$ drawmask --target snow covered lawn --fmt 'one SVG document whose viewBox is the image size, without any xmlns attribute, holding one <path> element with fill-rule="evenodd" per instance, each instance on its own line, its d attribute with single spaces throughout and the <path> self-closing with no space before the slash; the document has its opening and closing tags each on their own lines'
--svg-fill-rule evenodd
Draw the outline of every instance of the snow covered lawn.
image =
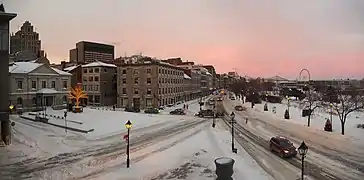
<svg viewBox="0 0 364 180">
<path fill-rule="evenodd" d="M 194 180 L 209 180 L 216 179 L 214 159 L 221 157 L 229 157 L 235 160 L 233 178 L 237 180 L 265 180 L 272 179 L 245 151 L 240 145 L 236 145 L 238 149 L 238 154 L 231 153 L 231 136 L 229 132 L 225 130 L 222 123 L 218 122 L 216 128 L 212 128 L 209 124 L 203 128 L 200 132 L 193 134 L 186 132 L 187 134 L 164 141 L 134 154 L 131 154 L 132 158 L 136 156 L 140 157 L 157 149 L 165 146 L 183 138 L 182 136 L 188 137 L 182 142 L 178 143 L 163 151 L 158 151 L 147 157 L 138 161 L 131 162 L 131 168 L 127 169 L 124 163 L 125 159 L 120 159 L 116 166 L 112 169 L 106 168 L 104 172 L 98 175 L 92 176 L 92 179 L 101 179 L 136 180 L 144 179 L 147 180 L 179 179 Z"/>
<path fill-rule="evenodd" d="M 264 102 L 261 104 L 256 104 L 253 110 L 259 113 L 263 113 L 274 118 L 283 120 L 302 125 L 307 126 L 307 117 L 302 117 L 302 109 L 298 102 L 291 102 L 289 110 L 290 114 L 290 119 L 288 120 L 284 119 L 284 113 L 287 108 L 287 104 L 268 103 L 268 107 L 269 111 L 264 113 Z M 345 126 L 345 135 L 351 136 L 354 140 L 364 144 L 364 129 L 360 128 L 357 128 L 357 124 L 364 124 L 364 112 L 352 112 L 347 118 Z M 321 130 L 323 130 L 326 120 L 326 119 L 330 119 L 329 109 L 317 108 L 314 112 L 313 116 L 311 118 L 311 126 Z M 333 114 L 333 133 L 341 133 L 341 123 L 337 115 Z M 276 107 L 276 113 L 272 113 L 272 107 Z M 250 102 L 245 105 L 250 106 Z M 252 107 L 247 107 L 250 108 Z"/>
</svg>

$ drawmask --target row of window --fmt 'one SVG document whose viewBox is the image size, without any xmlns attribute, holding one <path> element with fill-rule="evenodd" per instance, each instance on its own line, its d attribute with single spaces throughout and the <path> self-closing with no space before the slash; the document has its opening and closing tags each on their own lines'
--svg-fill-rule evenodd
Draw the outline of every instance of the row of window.
<svg viewBox="0 0 364 180">
<path fill-rule="evenodd" d="M 161 69 L 160 67 L 159 72 L 159 74 L 165 74 L 174 75 L 178 75 L 183 76 L 184 74 L 184 72 L 181 72 L 168 69 Z"/>
<path fill-rule="evenodd" d="M 137 85 L 139 84 L 140 80 L 140 78 L 134 78 L 134 84 Z M 152 79 L 151 78 L 147 78 L 147 84 L 151 85 L 150 84 L 152 83 Z M 121 84 L 127 84 L 127 82 L 126 78 L 123 78 Z"/>
<path fill-rule="evenodd" d="M 22 80 L 18 80 L 17 83 L 17 89 L 23 89 L 23 82 Z M 31 89 L 37 89 L 37 82 L 35 81 L 31 81 Z M 49 87 L 47 85 L 47 81 L 41 81 L 41 88 L 45 88 Z M 56 88 L 56 81 L 51 81 L 51 88 Z M 67 87 L 68 89 L 67 81 L 63 81 L 62 84 L 63 86 L 62 87 L 66 89 Z"/>
<path fill-rule="evenodd" d="M 158 91 L 159 94 L 166 94 L 175 93 L 179 93 L 184 91 L 184 88 L 182 87 L 176 87 L 172 88 L 159 88 Z M 147 89 L 146 92 L 147 95 L 151 95 L 152 94 L 152 90 L 151 89 Z M 127 90 L 126 88 L 122 88 L 122 94 L 125 95 L 127 94 Z M 137 95 L 139 94 L 139 89 L 134 89 L 134 94 Z M 85 87 L 84 88 L 85 90 Z"/>
<path fill-rule="evenodd" d="M 151 68 L 147 68 L 146 71 L 147 74 L 151 74 L 152 72 Z M 122 75 L 126 75 L 127 74 L 127 70 L 125 69 L 122 70 Z M 137 75 L 139 74 L 139 70 L 138 69 L 134 69 L 134 74 Z"/>
<path fill-rule="evenodd" d="M 103 69 L 104 72 L 107 72 L 107 68 L 85 68 L 83 69 L 83 73 L 86 73 L 84 74 L 89 73 L 99 73 L 100 71 L 100 69 Z"/>
<path fill-rule="evenodd" d="M 86 91 L 99 91 L 99 85 L 83 85 L 83 90 Z"/>
<path fill-rule="evenodd" d="M 97 76 L 88 76 L 88 79 L 87 76 L 84 76 L 83 79 L 84 82 L 91 81 L 92 82 L 93 81 L 98 82 L 99 81 L 99 77 Z"/>
</svg>

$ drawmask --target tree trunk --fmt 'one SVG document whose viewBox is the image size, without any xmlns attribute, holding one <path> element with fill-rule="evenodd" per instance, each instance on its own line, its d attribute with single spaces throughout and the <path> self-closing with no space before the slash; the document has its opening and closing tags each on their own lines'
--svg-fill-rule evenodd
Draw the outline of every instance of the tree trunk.
<svg viewBox="0 0 364 180">
<path fill-rule="evenodd" d="M 341 134 L 344 135 L 345 133 L 345 124 L 344 120 L 345 119 L 341 120 Z"/>
<path fill-rule="evenodd" d="M 311 113 L 310 115 L 309 113 L 308 118 L 307 126 L 310 127 Z"/>
</svg>

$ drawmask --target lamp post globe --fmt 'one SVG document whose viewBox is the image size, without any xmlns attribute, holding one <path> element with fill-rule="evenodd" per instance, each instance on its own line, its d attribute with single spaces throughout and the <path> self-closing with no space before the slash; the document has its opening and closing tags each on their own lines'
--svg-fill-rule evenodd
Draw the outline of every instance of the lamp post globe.
<svg viewBox="0 0 364 180">
<path fill-rule="evenodd" d="M 132 124 L 130 120 L 128 120 L 125 124 L 125 126 L 127 130 L 127 168 L 131 167 L 130 166 L 130 149 L 129 151 L 130 147 L 130 130 L 132 126 Z"/>
<path fill-rule="evenodd" d="M 130 120 L 128 120 L 125 124 L 126 129 L 130 129 L 132 126 L 132 124 Z"/>
<path fill-rule="evenodd" d="M 300 146 L 299 145 L 298 151 L 301 156 L 305 156 L 307 154 L 308 150 L 308 148 L 304 141 L 303 141 Z"/>
</svg>

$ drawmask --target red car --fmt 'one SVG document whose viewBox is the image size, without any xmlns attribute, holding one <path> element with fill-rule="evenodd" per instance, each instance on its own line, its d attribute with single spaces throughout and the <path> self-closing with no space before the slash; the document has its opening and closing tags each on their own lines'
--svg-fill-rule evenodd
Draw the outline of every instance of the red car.
<svg viewBox="0 0 364 180">
<path fill-rule="evenodd" d="M 270 140 L 270 150 L 273 152 L 277 153 L 280 157 L 284 158 L 285 157 L 295 157 L 297 154 L 297 150 L 295 146 L 294 146 L 292 142 L 290 142 L 287 138 L 279 136 L 275 137 L 272 137 Z"/>
</svg>

